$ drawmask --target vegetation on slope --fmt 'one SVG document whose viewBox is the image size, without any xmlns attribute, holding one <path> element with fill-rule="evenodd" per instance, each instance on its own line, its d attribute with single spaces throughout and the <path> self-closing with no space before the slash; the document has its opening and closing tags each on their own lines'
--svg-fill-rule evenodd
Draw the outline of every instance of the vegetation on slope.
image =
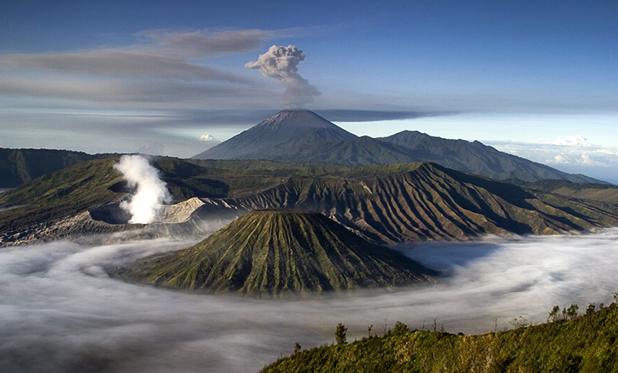
<svg viewBox="0 0 618 373">
<path fill-rule="evenodd" d="M 429 239 L 465 239 L 484 234 L 551 234 L 588 230 L 592 228 L 618 225 L 618 215 L 617 210 L 593 201 L 574 200 L 551 194 L 533 193 L 513 185 L 468 175 L 433 164 L 415 164 L 409 172 L 371 177 L 345 177 L 333 176 L 313 178 L 293 178 L 286 183 L 266 191 L 242 198 L 225 200 L 229 204 L 251 209 L 274 208 L 298 208 L 319 211 L 356 230 L 377 243 L 391 243 Z"/>
<path fill-rule="evenodd" d="M 11 188 L 19 186 L 41 176 L 85 160 L 90 160 L 98 157 L 80 152 L 61 150 L 37 149 L 14 149 L 0 148 L 0 188 Z"/>
<path fill-rule="evenodd" d="M 320 214 L 270 210 L 252 212 L 239 218 L 203 241 L 190 248 L 145 259 L 129 267 L 117 271 L 121 276 L 158 286 L 189 289 L 198 289 L 210 292 L 232 292 L 255 295 L 278 295 L 284 293 L 302 293 L 345 290 L 357 288 L 402 286 L 427 281 L 432 272 L 421 265 L 389 249 L 371 244 L 339 224 Z"/>
<path fill-rule="evenodd" d="M 129 189 L 119 173 L 112 166 L 118 161 L 119 155 L 108 155 L 99 159 L 81 162 L 36 179 L 19 188 L 0 194 L 0 238 L 7 240 L 15 234 L 37 230 L 53 221 L 66 218 L 110 203 L 114 203 L 125 197 Z M 269 161 L 190 161 L 166 157 L 157 157 L 152 159 L 152 163 L 160 172 L 175 202 L 185 200 L 192 197 L 213 198 L 249 194 L 281 184 L 290 176 L 307 176 L 335 174 L 340 175 L 353 175 L 361 173 L 382 174 L 410 169 L 411 165 L 393 165 L 382 168 L 372 166 L 357 168 L 341 166 L 280 163 Z"/>
<path fill-rule="evenodd" d="M 419 163 L 355 166 L 281 163 L 269 161 L 180 160 L 175 158 L 157 157 L 151 161 L 160 172 L 176 202 L 193 197 L 224 199 L 227 204 L 250 210 L 270 208 L 296 208 L 320 212 L 349 227 L 377 243 L 393 243 L 426 239 L 464 239 L 488 233 L 503 235 L 510 233 L 525 234 L 552 234 L 618 225 L 618 207 L 614 204 L 601 202 L 597 199 L 612 198 L 613 188 L 602 186 L 594 189 L 592 199 L 573 198 L 539 190 L 532 192 L 514 186 L 464 174 L 432 164 Z M 37 179 L 19 188 L 0 195 L 0 236 L 31 230 L 33 226 L 75 215 L 123 199 L 129 191 L 120 174 L 112 168 L 119 156 L 110 155 L 105 158 L 81 162 Z"/>
<path fill-rule="evenodd" d="M 544 192 L 556 194 L 570 198 L 596 201 L 614 206 L 618 206 L 618 187 L 614 185 L 608 184 L 603 185 L 599 184 L 583 184 L 557 180 L 547 180 L 534 183 L 523 184 L 526 187 L 535 190 L 539 190 Z"/>
<path fill-rule="evenodd" d="M 614 304 L 595 311 L 591 305 L 585 315 L 576 317 L 576 309 L 572 307 L 564 311 L 564 317 L 553 314 L 554 322 L 495 333 L 468 336 L 421 330 L 409 331 L 405 325 L 398 323 L 395 328 L 385 335 L 368 337 L 348 344 L 341 337 L 341 327 L 337 327 L 339 344 L 303 350 L 296 348 L 296 353 L 280 360 L 265 368 L 264 372 L 498 372 L 618 372 L 618 305 Z"/>
<path fill-rule="evenodd" d="M 0 195 L 0 206 L 12 206 L 16 208 L 0 211 L 0 233 L 15 231 L 21 231 L 31 226 L 71 215 L 108 202 L 119 200 L 124 194 L 114 192 L 112 186 L 122 180 L 121 175 L 113 169 L 113 164 L 117 161 L 116 157 L 77 163 L 70 167 L 42 177 L 19 188 Z"/>
</svg>

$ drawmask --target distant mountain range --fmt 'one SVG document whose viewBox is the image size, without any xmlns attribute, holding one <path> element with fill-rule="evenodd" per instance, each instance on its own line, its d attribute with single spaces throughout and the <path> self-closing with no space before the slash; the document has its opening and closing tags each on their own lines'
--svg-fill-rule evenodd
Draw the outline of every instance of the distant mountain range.
<svg viewBox="0 0 618 373">
<path fill-rule="evenodd" d="M 404 131 L 384 138 L 358 137 L 342 129 L 324 118 L 308 110 L 287 110 L 280 112 L 226 141 L 195 156 L 194 159 L 255 159 L 285 161 L 330 163 L 352 165 L 405 163 L 421 161 L 432 162 L 463 172 L 485 176 L 498 180 L 514 180 L 526 182 L 534 182 L 547 179 L 564 180 L 576 183 L 603 183 L 583 175 L 568 174 L 542 164 L 496 150 L 477 141 L 452 140 L 435 137 L 416 131 Z"/>
<path fill-rule="evenodd" d="M 146 258 L 136 263 L 111 271 L 123 277 L 159 286 L 216 292 L 233 292 L 257 296 L 330 291 L 341 291 L 359 288 L 390 287 L 408 285 L 420 282 L 427 282 L 434 272 L 388 248 L 373 245 L 322 214 L 267 210 L 251 212 L 239 218 L 193 247 Z"/>
</svg>

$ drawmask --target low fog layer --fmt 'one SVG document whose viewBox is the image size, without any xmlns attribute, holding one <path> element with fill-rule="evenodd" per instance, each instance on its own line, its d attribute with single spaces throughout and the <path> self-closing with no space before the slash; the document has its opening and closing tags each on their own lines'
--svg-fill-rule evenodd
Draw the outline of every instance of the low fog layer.
<svg viewBox="0 0 618 373">
<path fill-rule="evenodd" d="M 344 296 L 305 300 L 259 300 L 231 297 L 190 294 L 125 283 L 107 277 L 102 266 L 123 263 L 148 254 L 181 248 L 193 243 L 163 239 L 102 246 L 87 246 L 69 242 L 57 242 L 34 246 L 0 249 L 0 371 L 110 371 L 119 372 L 150 371 L 154 372 L 181 371 L 256 371 L 266 363 L 292 351 L 295 341 L 306 347 L 331 341 L 335 323 L 344 322 L 353 336 L 364 336 L 370 323 L 378 334 L 399 319 L 416 328 L 430 328 L 434 319 L 450 331 L 478 332 L 493 330 L 496 319 L 499 328 L 509 327 L 509 320 L 522 315 L 530 321 L 543 321 L 551 305 L 577 303 L 581 306 L 595 302 L 609 302 L 618 285 L 614 270 L 618 265 L 618 230 L 608 230 L 599 234 L 584 236 L 534 238 L 519 241 L 421 245 L 405 251 L 412 257 L 451 274 L 440 285 L 389 292 L 360 292 Z"/>
</svg>

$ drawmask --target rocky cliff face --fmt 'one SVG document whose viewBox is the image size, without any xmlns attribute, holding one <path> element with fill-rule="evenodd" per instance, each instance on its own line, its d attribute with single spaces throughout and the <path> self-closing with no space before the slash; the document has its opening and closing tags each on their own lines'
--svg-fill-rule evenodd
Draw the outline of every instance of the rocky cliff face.
<svg viewBox="0 0 618 373">
<path fill-rule="evenodd" d="M 552 194 L 530 192 L 516 186 L 467 175 L 432 164 L 422 164 L 415 170 L 397 175 L 369 178 L 295 178 L 280 186 L 245 198 L 224 200 L 228 205 L 249 210 L 268 208 L 296 208 L 320 212 L 354 229 L 371 240 L 381 243 L 392 243 L 430 239 L 439 240 L 464 240 L 486 234 L 506 235 L 513 234 L 555 234 L 586 230 L 618 224 L 618 213 L 606 206 L 590 201 L 570 199 Z"/>
</svg>

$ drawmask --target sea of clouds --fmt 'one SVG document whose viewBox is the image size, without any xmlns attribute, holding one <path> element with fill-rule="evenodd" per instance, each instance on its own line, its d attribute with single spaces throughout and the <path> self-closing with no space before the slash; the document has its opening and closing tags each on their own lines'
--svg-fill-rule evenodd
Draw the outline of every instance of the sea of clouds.
<svg viewBox="0 0 618 373">
<path fill-rule="evenodd" d="M 395 291 L 371 291 L 308 299 L 275 300 L 193 294 L 126 283 L 107 276 L 105 266 L 124 263 L 154 253 L 183 248 L 194 242 L 168 239 L 145 240 L 99 246 L 67 241 L 0 249 L 0 371 L 41 372 L 132 372 L 139 371 L 162 372 L 175 371 L 224 372 L 257 371 L 265 364 L 292 351 L 295 341 L 305 347 L 331 342 L 335 325 L 341 321 L 349 327 L 351 337 L 364 337 L 370 324 L 378 334 L 399 319 L 415 328 L 432 328 L 434 322 L 448 331 L 474 333 L 509 327 L 509 321 L 520 315 L 532 322 L 544 322 L 549 306 L 601 302 L 609 303 L 618 286 L 615 270 L 618 266 L 618 229 L 588 235 L 532 238 L 509 241 L 490 240 L 474 243 L 434 243 L 401 248 L 407 255 L 443 272 L 445 276 L 436 285 Z"/>
</svg>

